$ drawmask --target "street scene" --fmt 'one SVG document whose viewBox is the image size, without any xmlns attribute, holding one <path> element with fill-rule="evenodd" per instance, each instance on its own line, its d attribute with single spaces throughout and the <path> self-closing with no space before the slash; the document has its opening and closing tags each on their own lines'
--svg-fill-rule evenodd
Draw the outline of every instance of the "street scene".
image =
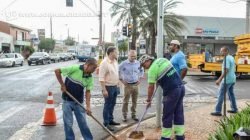
<svg viewBox="0 0 250 140">
<path fill-rule="evenodd" d="M 235 140 L 250 139 L 250 18 L 250 0 L 221 0 L 200 2 L 199 0 L 135 0 L 96 0 L 90 1 L 82 0 L 48 1 L 16 0 L 8 1 L 0 0 L 0 127 L 0 140 L 144 140 Z"/>
</svg>

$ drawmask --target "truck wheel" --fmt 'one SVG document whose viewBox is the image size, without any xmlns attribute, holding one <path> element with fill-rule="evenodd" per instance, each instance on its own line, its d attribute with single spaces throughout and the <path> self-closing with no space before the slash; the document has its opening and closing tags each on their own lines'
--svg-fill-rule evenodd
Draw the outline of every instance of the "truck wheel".
<svg viewBox="0 0 250 140">
<path fill-rule="evenodd" d="M 217 77 L 218 79 L 221 75 L 221 72 L 215 72 L 216 79 Z"/>
</svg>

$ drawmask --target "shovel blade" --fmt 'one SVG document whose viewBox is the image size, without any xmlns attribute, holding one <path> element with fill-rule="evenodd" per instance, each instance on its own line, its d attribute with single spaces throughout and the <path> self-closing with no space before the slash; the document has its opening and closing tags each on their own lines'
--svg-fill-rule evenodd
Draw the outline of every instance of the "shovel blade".
<svg viewBox="0 0 250 140">
<path fill-rule="evenodd" d="M 134 139 L 139 139 L 144 137 L 144 135 L 142 131 L 133 131 L 129 134 L 129 138 Z"/>
</svg>

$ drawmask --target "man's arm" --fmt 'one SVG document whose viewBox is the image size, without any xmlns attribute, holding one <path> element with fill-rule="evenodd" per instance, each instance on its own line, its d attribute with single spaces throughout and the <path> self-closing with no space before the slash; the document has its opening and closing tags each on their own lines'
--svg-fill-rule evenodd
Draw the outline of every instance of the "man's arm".
<svg viewBox="0 0 250 140">
<path fill-rule="evenodd" d="M 108 93 L 105 85 L 105 81 L 106 69 L 107 69 L 104 63 L 101 63 L 99 69 L 99 81 L 101 85 L 102 91 L 102 93 L 105 98 L 108 97 Z"/>
<path fill-rule="evenodd" d="M 154 83 L 150 83 L 148 86 L 148 95 L 147 104 L 148 102 L 147 107 L 150 107 L 151 105 L 152 97 L 154 92 L 155 86 L 155 84 Z"/>
<path fill-rule="evenodd" d="M 60 83 L 62 92 L 65 92 L 66 91 L 66 87 L 62 79 L 61 72 L 61 70 L 60 69 L 56 69 L 55 72 L 55 74 L 59 83 Z"/>
<path fill-rule="evenodd" d="M 86 102 L 86 111 L 89 116 L 91 114 L 91 110 L 90 101 L 91 97 L 90 90 L 86 90 L 86 94 L 85 92 L 86 96 L 85 94 Z"/>
<path fill-rule="evenodd" d="M 219 85 L 224 77 L 225 77 L 228 72 L 228 69 L 226 68 L 224 68 L 224 71 L 216 82 L 216 85 Z"/>
<path fill-rule="evenodd" d="M 187 73 L 188 68 L 187 70 L 187 68 L 183 68 L 182 70 L 181 68 L 181 79 L 183 80 L 185 77 Z"/>
</svg>

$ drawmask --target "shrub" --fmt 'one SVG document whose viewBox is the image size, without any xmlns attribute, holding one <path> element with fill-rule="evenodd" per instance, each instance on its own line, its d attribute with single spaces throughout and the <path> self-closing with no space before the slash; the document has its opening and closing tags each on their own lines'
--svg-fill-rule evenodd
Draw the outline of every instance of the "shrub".
<svg viewBox="0 0 250 140">
<path fill-rule="evenodd" d="M 249 128 L 250 128 L 250 105 L 248 105 L 248 107 L 244 109 L 240 112 L 236 114 L 229 117 L 227 117 L 219 121 L 219 126 L 217 130 L 212 134 L 210 134 L 209 139 L 210 140 L 234 140 L 233 135 L 240 127 Z"/>
</svg>

